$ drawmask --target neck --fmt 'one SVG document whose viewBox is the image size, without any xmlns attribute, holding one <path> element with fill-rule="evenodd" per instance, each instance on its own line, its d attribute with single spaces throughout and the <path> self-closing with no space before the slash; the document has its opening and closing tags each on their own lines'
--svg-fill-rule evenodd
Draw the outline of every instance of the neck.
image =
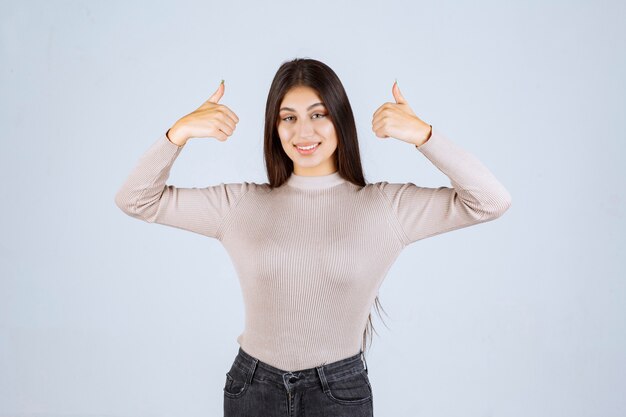
<svg viewBox="0 0 626 417">
<path fill-rule="evenodd" d="M 347 181 L 336 171 L 330 174 L 314 176 L 308 176 L 298 175 L 293 172 L 287 181 L 287 185 L 297 188 L 304 189 L 323 189 L 332 187 L 346 182 Z"/>
</svg>

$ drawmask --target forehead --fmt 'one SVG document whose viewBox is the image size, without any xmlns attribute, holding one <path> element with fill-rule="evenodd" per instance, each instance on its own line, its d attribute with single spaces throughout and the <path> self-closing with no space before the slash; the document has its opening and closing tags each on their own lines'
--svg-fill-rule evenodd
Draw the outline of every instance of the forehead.
<svg viewBox="0 0 626 417">
<path fill-rule="evenodd" d="M 289 90 L 285 95 L 280 105 L 282 107 L 290 107 L 296 109 L 300 108 L 304 110 L 311 104 L 322 101 L 317 91 L 310 87 L 306 86 L 297 86 Z"/>
</svg>

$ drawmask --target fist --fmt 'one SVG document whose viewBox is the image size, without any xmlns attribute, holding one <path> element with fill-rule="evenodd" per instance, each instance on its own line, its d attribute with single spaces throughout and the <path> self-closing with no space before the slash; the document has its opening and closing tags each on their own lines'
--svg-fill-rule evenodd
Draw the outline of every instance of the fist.
<svg viewBox="0 0 626 417">
<path fill-rule="evenodd" d="M 376 136 L 380 138 L 386 138 L 391 137 L 419 146 L 427 141 L 431 130 L 431 126 L 420 119 L 413 111 L 406 100 L 401 93 L 396 81 L 393 83 L 392 92 L 396 103 L 387 102 L 382 105 L 374 112 L 372 122 L 372 129 Z"/>
</svg>

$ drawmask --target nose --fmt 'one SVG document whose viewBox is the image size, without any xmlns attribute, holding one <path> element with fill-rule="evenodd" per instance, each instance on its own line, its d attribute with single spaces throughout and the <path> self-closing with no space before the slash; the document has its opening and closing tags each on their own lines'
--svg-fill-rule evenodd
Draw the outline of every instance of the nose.
<svg viewBox="0 0 626 417">
<path fill-rule="evenodd" d="M 312 136 L 313 136 L 314 130 L 312 123 L 313 122 L 309 120 L 305 120 L 299 123 L 299 133 L 300 137 L 304 138 L 308 138 Z"/>
</svg>

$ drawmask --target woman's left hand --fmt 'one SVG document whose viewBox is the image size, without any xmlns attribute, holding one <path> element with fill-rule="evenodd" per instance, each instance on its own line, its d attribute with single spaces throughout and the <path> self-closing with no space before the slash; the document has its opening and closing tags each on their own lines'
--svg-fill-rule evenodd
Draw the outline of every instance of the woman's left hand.
<svg viewBox="0 0 626 417">
<path fill-rule="evenodd" d="M 372 129 L 378 138 L 386 138 L 391 137 L 419 146 L 426 142 L 430 136 L 431 132 L 431 126 L 417 117 L 400 92 L 396 81 L 392 88 L 392 93 L 395 99 L 396 103 L 386 102 L 373 113 Z"/>
</svg>

